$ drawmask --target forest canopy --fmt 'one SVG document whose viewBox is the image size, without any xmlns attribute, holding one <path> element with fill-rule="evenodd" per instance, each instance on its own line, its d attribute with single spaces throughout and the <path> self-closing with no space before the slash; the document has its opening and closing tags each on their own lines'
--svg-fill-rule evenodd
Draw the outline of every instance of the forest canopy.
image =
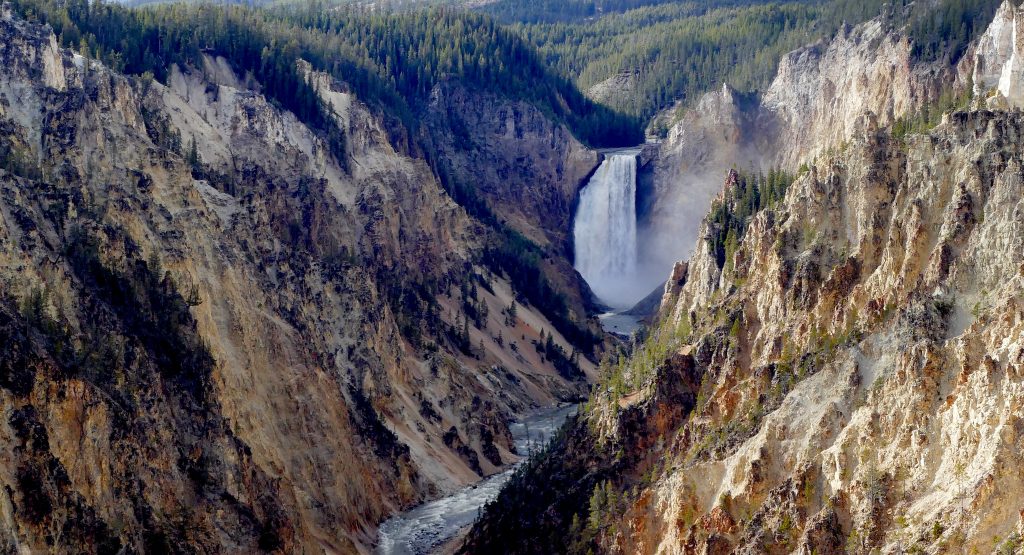
<svg viewBox="0 0 1024 555">
<path fill-rule="evenodd" d="M 834 36 L 844 24 L 853 25 L 881 15 L 889 28 L 905 28 L 919 57 L 932 60 L 945 55 L 955 62 L 991 19 L 1001 0 L 941 0 L 915 3 L 908 0 L 793 0 L 786 2 L 747 0 L 711 0 L 680 2 L 641 0 L 603 3 L 587 0 L 565 2 L 520 0 L 501 0 L 481 8 L 508 22 L 511 28 L 537 47 L 548 65 L 573 78 L 583 91 L 615 77 L 627 91 L 602 95 L 610 107 L 646 120 L 679 102 L 691 106 L 702 94 L 727 83 L 742 92 L 763 91 L 774 76 L 781 56 L 795 48 Z M 543 18 L 534 12 L 547 4 L 559 4 Z"/>
<path fill-rule="evenodd" d="M 115 3 L 80 0 L 14 0 L 13 5 L 23 16 L 51 24 L 63 44 L 99 59 L 115 70 L 138 75 L 150 73 L 163 82 L 172 64 L 202 67 L 201 54 L 223 55 L 242 73 L 251 72 L 268 96 L 317 129 L 327 132 L 331 126 L 323 106 L 295 67 L 300 57 L 349 85 L 363 101 L 400 120 L 410 132 L 416 125 L 416 114 L 436 84 L 451 79 L 471 88 L 482 88 L 534 104 L 550 116 L 566 124 L 582 142 L 598 147 L 637 144 L 643 137 L 639 120 L 616 112 L 586 98 L 567 77 L 546 67 L 532 46 L 485 15 L 441 7 L 409 12 L 377 13 L 355 7 L 339 7 L 316 1 L 267 10 L 238 5 L 172 3 L 132 9 Z"/>
<path fill-rule="evenodd" d="M 774 77 L 779 59 L 791 49 L 833 36 L 844 24 L 855 24 L 881 14 L 889 26 L 906 28 L 918 57 L 933 60 L 943 55 L 955 61 L 991 18 L 1001 0 L 939 0 L 929 3 L 900 0 L 791 0 L 783 3 L 760 0 L 499 0 L 482 4 L 451 0 L 387 2 L 371 11 L 350 0 L 305 0 L 268 3 L 266 9 L 224 4 L 159 4 L 132 10 L 116 3 L 81 0 L 14 0 L 19 11 L 51 23 L 66 46 L 85 48 L 115 69 L 136 74 L 151 72 L 161 80 L 171 64 L 197 64 L 200 51 L 220 53 L 260 80 L 269 96 L 318 129 L 328 126 L 322 109 L 291 63 L 298 56 L 347 83 L 367 103 L 400 120 L 410 130 L 416 126 L 416 112 L 436 84 L 450 79 L 529 102 L 566 124 L 581 141 L 596 147 L 632 145 L 643 141 L 642 126 L 656 114 L 675 105 L 689 106 L 704 93 L 727 83 L 742 92 L 762 91 Z M 608 81 L 612 89 L 598 95 L 607 106 L 588 99 L 582 92 Z"/>
</svg>

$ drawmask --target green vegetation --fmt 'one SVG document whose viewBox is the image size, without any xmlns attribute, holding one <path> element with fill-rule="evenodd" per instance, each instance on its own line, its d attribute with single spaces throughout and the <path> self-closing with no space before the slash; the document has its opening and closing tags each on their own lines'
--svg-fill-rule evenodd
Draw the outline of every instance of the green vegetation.
<svg viewBox="0 0 1024 555">
<path fill-rule="evenodd" d="M 556 370 L 563 378 L 571 380 L 577 380 L 584 379 L 585 375 L 580 368 L 578 362 L 578 353 L 574 352 L 567 354 L 563 348 L 555 342 L 552 334 L 546 334 L 542 329 L 541 334 L 542 341 L 536 343 L 535 348 L 543 357 L 552 363 Z"/>
<path fill-rule="evenodd" d="M 622 352 L 603 361 L 600 367 L 601 377 L 599 384 L 595 388 L 596 392 L 606 392 L 609 396 L 603 399 L 600 394 L 592 396 L 586 406 L 588 412 L 595 408 L 596 404 L 619 399 L 627 394 L 651 384 L 656 377 L 657 370 L 664 364 L 665 360 L 686 343 L 690 339 L 691 327 L 689 321 L 685 320 L 675 323 L 666 320 L 653 328 L 649 336 L 639 335 L 634 338 L 634 345 L 631 353 Z"/>
<path fill-rule="evenodd" d="M 792 0 L 784 3 L 759 0 L 670 1 L 666 0 L 499 0 L 476 8 L 494 18 L 457 9 L 459 2 L 431 2 L 429 8 L 416 10 L 401 3 L 380 11 L 361 10 L 350 2 L 286 2 L 265 11 L 241 6 L 159 5 L 139 10 L 83 0 L 15 0 L 18 10 L 51 22 L 65 45 L 84 49 L 116 69 L 137 74 L 150 70 L 161 81 L 171 63 L 198 64 L 201 52 L 222 54 L 265 85 L 270 96 L 320 130 L 327 115 L 294 69 L 293 59 L 301 57 L 347 82 L 363 100 L 376 103 L 410 127 L 415 124 L 414 111 L 438 82 L 451 79 L 529 101 L 568 124 L 583 141 L 601 147 L 639 143 L 639 122 L 678 101 L 688 103 L 726 82 L 743 92 L 762 90 L 774 75 L 779 58 L 789 50 L 835 34 L 843 23 L 854 24 L 883 13 L 892 27 L 907 25 L 919 58 L 957 60 L 991 18 L 1000 0 L 941 0 L 934 5 L 900 0 Z M 585 89 L 619 74 L 633 76 L 636 87 L 631 94 L 611 98 L 612 106 L 633 118 L 588 101 L 570 81 Z"/>
<path fill-rule="evenodd" d="M 537 23 L 544 22 L 569 22 L 585 20 L 608 14 L 625 12 L 646 6 L 658 5 L 671 3 L 677 0 L 498 0 L 481 6 L 480 10 L 493 16 L 502 21 L 509 22 Z"/>
<path fill-rule="evenodd" d="M 769 81 L 782 54 L 812 40 L 807 30 L 818 15 L 813 9 L 797 4 L 755 6 L 707 11 L 694 3 L 675 3 L 661 6 L 643 8 L 581 24 L 558 23 L 514 26 L 527 40 L 536 44 L 548 62 L 559 70 L 576 78 L 580 87 L 586 89 L 618 74 L 634 76 L 636 89 L 624 97 L 612 96 L 611 106 L 644 119 L 679 100 L 689 102 L 726 82 L 742 90 L 758 90 Z"/>
<path fill-rule="evenodd" d="M 140 10 L 127 9 L 117 4 L 79 0 L 64 2 L 53 0 L 17 0 L 11 4 L 29 20 L 37 19 L 50 24 L 64 46 L 75 48 L 88 58 L 99 59 L 114 70 L 166 82 L 173 64 L 203 68 L 202 54 L 222 55 L 233 63 L 240 74 L 252 74 L 268 97 L 290 111 L 321 135 L 341 165 L 345 164 L 345 138 L 326 107 L 298 70 L 296 60 L 317 51 L 318 38 L 293 26 L 271 19 L 263 12 L 235 6 L 169 4 Z"/>
<path fill-rule="evenodd" d="M 749 174 L 732 171 L 729 176 L 724 199 L 713 202 L 708 220 L 709 225 L 708 246 L 714 256 L 719 269 L 730 269 L 734 254 L 743 238 L 752 217 L 763 210 L 773 208 L 784 198 L 786 191 L 795 179 L 793 175 L 781 170 L 772 170 L 767 173 Z"/>
<path fill-rule="evenodd" d="M 910 21 L 909 32 L 914 41 L 914 54 L 923 59 L 956 62 L 966 51 L 972 40 L 987 28 L 1002 0 L 943 0 L 933 3 L 920 3 Z"/>
<path fill-rule="evenodd" d="M 973 86 L 968 86 L 966 91 L 960 94 L 955 93 L 950 90 L 945 91 L 936 102 L 926 105 L 914 114 L 901 118 L 892 124 L 891 130 L 892 136 L 902 141 L 907 135 L 925 133 L 933 129 L 941 123 L 943 114 L 967 109 L 973 99 Z"/>
<path fill-rule="evenodd" d="M 589 329 L 586 324 L 576 321 L 571 315 L 566 297 L 544 276 L 541 265 L 547 255 L 543 249 L 518 232 L 504 225 L 486 202 L 480 197 L 474 185 L 460 180 L 443 157 L 428 150 L 425 155 L 449 195 L 471 215 L 489 227 L 493 231 L 480 257 L 480 262 L 497 274 L 506 277 L 518 293 L 521 301 L 537 307 L 566 339 L 584 353 L 589 354 L 602 338 Z"/>
<path fill-rule="evenodd" d="M 520 235 L 504 227 L 476 192 L 476 184 L 458 182 L 446 168 L 440 155 L 417 143 L 418 111 L 422 109 L 435 85 L 447 79 L 533 103 L 557 120 L 565 122 L 581 139 L 596 145 L 634 144 L 642 139 L 638 122 L 587 100 L 570 81 L 547 69 L 527 43 L 482 15 L 437 8 L 419 12 L 378 14 L 350 9 L 329 9 L 323 2 L 266 11 L 241 6 L 169 4 L 134 10 L 103 2 L 40 0 L 16 0 L 13 6 L 27 18 L 50 23 L 64 45 L 74 47 L 120 71 L 139 76 L 144 86 L 153 80 L 166 81 L 173 64 L 203 68 L 203 55 L 222 55 L 231 62 L 239 74 L 253 76 L 270 100 L 291 111 L 323 137 L 342 166 L 346 166 L 346 137 L 295 63 L 300 58 L 335 76 L 389 120 L 390 131 L 414 154 L 424 155 L 451 196 L 494 231 L 481 258 L 493 270 L 507 276 L 526 301 L 539 307 L 568 340 L 588 353 L 600 338 L 571 318 L 566 300 L 544 277 L 539 265 L 544 251 Z M 427 317 L 401 320 L 400 325 L 416 344 L 422 319 L 433 335 L 439 327 L 435 309 L 426 298 L 431 288 L 401 283 L 385 292 L 393 307 L 420 307 Z M 216 181 L 203 167 L 193 139 L 176 135 L 161 115 L 145 113 L 147 131 L 156 143 L 185 156 L 195 172 Z M 26 174 L 14 147 L 0 150 L 5 168 Z"/>
<path fill-rule="evenodd" d="M 138 76 L 148 72 L 164 83 L 172 64 L 202 67 L 202 54 L 222 55 L 233 63 L 240 74 L 251 73 L 266 95 L 324 134 L 336 155 L 344 155 L 344 138 L 332 123 L 331 115 L 295 66 L 299 57 L 350 85 L 361 99 L 415 130 L 415 110 L 425 102 L 436 83 L 454 79 L 467 86 L 487 89 L 535 104 L 551 116 L 566 123 L 581 140 L 596 146 L 619 146 L 642 141 L 639 122 L 588 100 L 568 79 L 548 69 L 528 44 L 483 15 L 442 8 L 400 13 L 376 13 L 350 8 L 334 8 L 320 1 L 266 11 L 237 5 L 171 4 L 132 10 L 114 3 L 46 0 L 16 0 L 12 5 L 27 18 L 50 22 L 62 43 L 102 61 L 114 69 Z"/>
<path fill-rule="evenodd" d="M 483 264 L 506 276 L 518 292 L 522 300 L 542 310 L 558 331 L 571 343 L 586 353 L 591 352 L 594 346 L 600 342 L 601 338 L 585 326 L 573 320 L 565 297 L 555 289 L 543 275 L 541 265 L 544 254 L 540 248 L 517 232 L 507 228 L 500 228 L 499 234 L 493 242 L 485 248 L 482 258 Z"/>
<path fill-rule="evenodd" d="M 620 114 L 590 101 L 564 76 L 550 70 L 531 46 L 489 18 L 481 15 L 440 8 L 412 12 L 390 13 L 371 13 L 352 10 L 328 10 L 322 2 L 311 2 L 296 8 L 277 10 L 272 13 L 305 29 L 320 33 L 336 44 L 326 52 L 349 52 L 371 62 L 373 70 L 412 106 L 425 100 L 435 85 L 441 81 L 455 79 L 467 86 L 502 92 L 512 98 L 531 102 L 552 117 L 565 122 L 579 139 L 589 144 L 604 146 L 632 145 L 642 141 L 638 120 Z"/>
<path fill-rule="evenodd" d="M 14 175 L 29 179 L 38 179 L 41 174 L 38 163 L 31 154 L 29 150 L 15 143 L 16 134 L 13 122 L 8 119 L 0 120 L 0 170 L 4 170 Z"/>
<path fill-rule="evenodd" d="M 582 538 L 593 537 L 589 517 L 591 500 L 597 496 L 593 509 L 603 521 L 605 514 L 618 512 L 621 496 L 616 495 L 617 485 L 604 482 L 612 473 L 611 462 L 600 449 L 589 448 L 585 430 L 577 418 L 570 418 L 546 447 L 517 468 L 497 497 L 483 508 L 481 520 L 469 533 L 458 553 L 587 553 L 579 548 Z M 568 534 L 569 530 L 582 532 Z M 612 499 L 607 498 L 610 490 Z"/>
<path fill-rule="evenodd" d="M 998 547 L 996 551 L 997 555 L 1015 555 L 1024 552 L 1024 540 L 1019 532 L 1012 532 Z"/>
<path fill-rule="evenodd" d="M 139 341 L 164 379 L 173 384 L 201 405 L 206 403 L 214 360 L 196 330 L 196 324 L 189 307 L 200 302 L 194 289 L 187 297 L 180 294 L 170 275 L 162 270 L 158 260 L 127 262 L 125 268 L 113 268 L 100 259 L 99 242 L 89 234 L 79 229 L 72 229 L 64 254 L 77 278 L 92 294 L 87 301 L 94 312 L 106 311 L 123 326 L 124 333 Z M 112 372 L 129 366 L 130 354 L 125 353 L 125 346 L 117 343 L 110 334 L 110 329 L 97 322 L 84 323 L 87 347 L 74 356 L 74 362 L 68 366 L 97 384 L 113 384 L 119 380 Z"/>
<path fill-rule="evenodd" d="M 787 2 L 746 1 L 638 2 L 636 9 L 629 9 L 632 2 L 616 2 L 614 7 L 602 10 L 595 2 L 559 2 L 560 9 L 548 9 L 549 17 L 542 16 L 544 1 L 531 10 L 519 5 L 527 0 L 506 0 L 480 8 L 512 23 L 512 28 L 537 46 L 549 65 L 574 78 L 583 90 L 617 75 L 632 76 L 636 88 L 628 95 L 613 95 L 609 101 L 612 107 L 646 119 L 678 101 L 690 106 L 701 94 L 727 83 L 743 93 L 763 90 L 773 78 L 782 55 L 797 47 L 834 36 L 844 23 L 856 24 L 883 13 L 890 27 L 906 26 L 918 57 L 931 60 L 945 58 L 954 63 L 963 53 L 968 43 L 984 29 L 999 4 L 999 0 L 940 0 L 934 3 L 876 0 L 794 0 Z"/>
</svg>

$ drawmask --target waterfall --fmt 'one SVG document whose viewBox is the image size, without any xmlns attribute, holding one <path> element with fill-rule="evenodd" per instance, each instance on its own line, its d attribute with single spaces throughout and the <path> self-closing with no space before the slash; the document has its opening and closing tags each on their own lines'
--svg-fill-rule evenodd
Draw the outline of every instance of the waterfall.
<svg viewBox="0 0 1024 555">
<path fill-rule="evenodd" d="M 600 300 L 614 308 L 627 308 L 647 292 L 638 295 L 633 283 L 637 269 L 636 173 L 638 150 L 610 153 L 581 192 L 574 226 L 575 266 Z"/>
</svg>

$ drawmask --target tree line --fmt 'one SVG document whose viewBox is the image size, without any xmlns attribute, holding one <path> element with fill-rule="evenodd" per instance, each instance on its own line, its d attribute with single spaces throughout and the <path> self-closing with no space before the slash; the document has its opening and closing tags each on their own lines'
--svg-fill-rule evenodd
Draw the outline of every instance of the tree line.
<svg viewBox="0 0 1024 555">
<path fill-rule="evenodd" d="M 242 5 L 174 3 L 133 9 L 111 2 L 80 0 L 15 0 L 12 4 L 25 18 L 50 23 L 63 44 L 100 60 L 116 71 L 137 75 L 150 74 L 163 83 L 172 65 L 202 67 L 202 54 L 224 55 L 241 74 L 251 73 L 266 96 L 336 142 L 339 154 L 344 141 L 333 128 L 331 114 L 295 66 L 300 57 L 344 82 L 363 101 L 413 130 L 417 123 L 416 111 L 423 106 L 435 84 L 454 79 L 466 86 L 490 90 L 534 104 L 551 117 L 566 124 L 581 141 L 596 147 L 631 145 L 643 140 L 641 121 L 593 102 L 581 93 L 570 79 L 548 68 L 532 46 L 485 15 L 441 7 L 406 12 L 377 12 L 356 7 L 338 7 L 318 0 L 274 9 L 260 9 Z"/>
<path fill-rule="evenodd" d="M 475 184 L 459 183 L 445 169 L 441 155 L 416 142 L 418 117 L 435 85 L 448 79 L 535 104 L 593 146 L 635 144 L 643 139 L 639 122 L 590 101 L 567 79 L 548 69 L 528 44 L 486 16 L 440 8 L 411 13 L 375 13 L 354 8 L 332 9 L 322 2 L 269 10 L 237 5 L 189 4 L 162 4 L 133 10 L 114 3 L 80 0 L 15 0 L 14 8 L 27 19 L 50 23 L 63 45 L 78 49 L 85 57 L 98 59 L 117 71 L 166 82 L 172 66 L 203 68 L 203 55 L 219 55 L 229 60 L 240 75 L 252 75 L 257 87 L 272 102 L 292 112 L 324 138 L 341 165 L 346 166 L 345 137 L 329 109 L 296 66 L 301 57 L 316 69 L 332 74 L 390 123 L 389 130 L 401 133 L 412 154 L 425 157 L 451 196 L 491 229 L 481 261 L 508 278 L 525 299 L 537 305 L 569 340 L 588 352 L 600 340 L 571 316 L 564 296 L 544 278 L 539 268 L 543 250 L 502 225 L 475 191 Z M 147 114 L 147 130 L 157 143 L 184 155 L 197 171 L 194 143 L 185 144 L 157 115 Z M 3 166 L 17 167 L 17 149 L 0 143 Z M 399 300 L 416 296 L 397 294 Z"/>
<path fill-rule="evenodd" d="M 645 120 L 676 103 L 692 105 L 702 94 L 727 83 L 744 93 L 764 90 L 774 77 L 780 57 L 797 47 L 834 36 L 844 24 L 854 25 L 879 15 L 890 29 L 903 29 L 913 41 L 915 56 L 929 61 L 944 58 L 953 63 L 960 58 L 971 41 L 986 28 L 1001 0 L 942 0 L 914 3 L 907 0 L 795 0 L 780 2 L 730 0 L 679 2 L 646 1 L 631 10 L 584 10 L 572 17 L 538 17 L 521 4 L 528 0 L 502 0 L 481 8 L 509 21 L 510 28 L 537 46 L 546 63 L 558 71 L 572 77 L 584 91 L 619 74 L 633 83 L 628 94 L 610 96 L 606 102 L 613 108 Z M 582 1 L 565 3 L 557 14 L 574 7 L 596 4 Z"/>
<path fill-rule="evenodd" d="M 708 218 L 708 233 L 706 241 L 719 269 L 728 268 L 752 218 L 761 211 L 773 208 L 782 201 L 788 188 L 796 180 L 794 176 L 782 170 L 772 169 L 766 174 L 762 172 L 754 173 L 731 171 L 728 177 L 724 196 L 713 203 Z"/>
</svg>

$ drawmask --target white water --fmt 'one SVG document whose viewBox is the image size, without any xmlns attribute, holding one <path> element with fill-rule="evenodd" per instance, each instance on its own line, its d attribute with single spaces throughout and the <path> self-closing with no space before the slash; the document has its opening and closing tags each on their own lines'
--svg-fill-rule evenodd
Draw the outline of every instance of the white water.
<svg viewBox="0 0 1024 555">
<path fill-rule="evenodd" d="M 599 315 L 599 319 L 604 329 L 608 332 L 624 338 L 628 338 L 641 327 L 642 323 L 639 317 L 628 314 L 611 312 Z"/>
<path fill-rule="evenodd" d="M 521 461 L 508 470 L 461 490 L 450 496 L 419 506 L 385 521 L 379 529 L 377 553 L 383 555 L 417 555 L 429 553 L 473 522 L 484 505 L 496 497 Z M 575 404 L 540 411 L 510 426 L 516 450 L 521 455 L 529 455 L 541 449 L 576 409 Z"/>
<path fill-rule="evenodd" d="M 599 299 L 614 308 L 628 308 L 647 293 L 637 288 L 637 250 L 636 181 L 638 149 L 611 152 L 582 190 L 574 224 L 575 266 Z"/>
</svg>

